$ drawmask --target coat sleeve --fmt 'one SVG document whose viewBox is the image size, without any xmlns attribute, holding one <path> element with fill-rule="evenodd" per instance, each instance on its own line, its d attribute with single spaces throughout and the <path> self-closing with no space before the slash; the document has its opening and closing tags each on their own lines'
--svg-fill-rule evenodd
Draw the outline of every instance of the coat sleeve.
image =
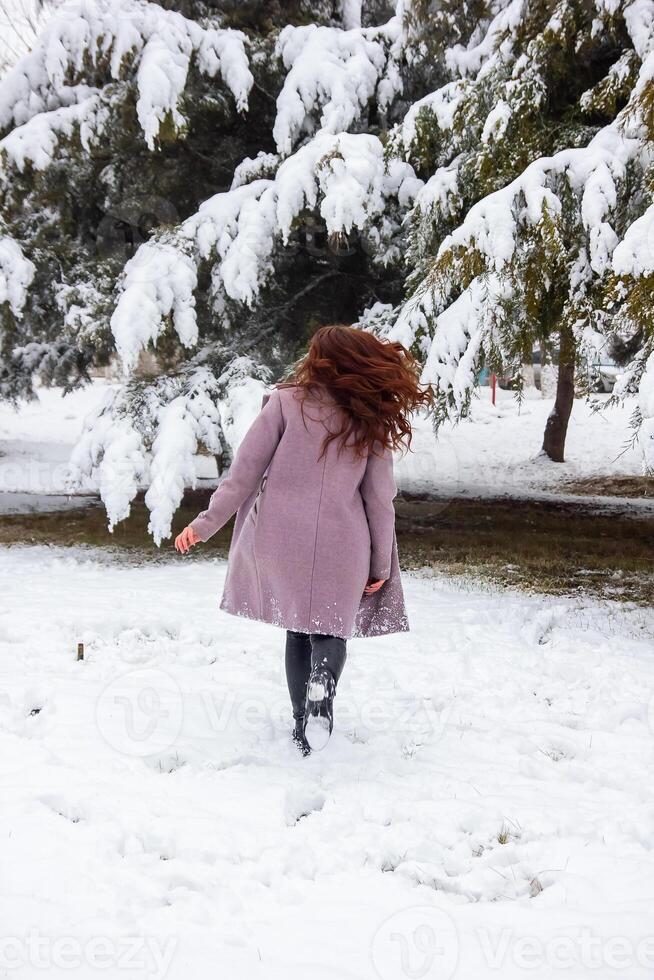
<svg viewBox="0 0 654 980">
<path fill-rule="evenodd" d="M 222 480 L 210 499 L 208 508 L 197 516 L 190 525 L 202 541 L 206 541 L 223 526 L 242 504 L 257 488 L 273 456 L 284 430 L 284 422 L 278 390 L 274 390 L 270 396 L 265 396 L 262 409 L 243 439 L 236 453 L 226 478 Z"/>
<path fill-rule="evenodd" d="M 393 470 L 393 456 L 391 450 L 385 450 L 383 456 L 369 454 L 360 490 L 363 500 L 370 532 L 371 544 L 371 553 L 370 576 L 374 579 L 388 579 L 390 575 L 394 536 L 395 516 L 393 501 L 397 492 Z"/>
</svg>

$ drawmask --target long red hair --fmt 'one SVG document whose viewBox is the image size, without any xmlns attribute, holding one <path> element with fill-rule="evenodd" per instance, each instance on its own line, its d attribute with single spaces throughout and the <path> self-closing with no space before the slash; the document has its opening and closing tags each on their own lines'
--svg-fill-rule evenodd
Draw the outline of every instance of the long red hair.
<svg viewBox="0 0 654 980">
<path fill-rule="evenodd" d="M 362 456 L 385 449 L 410 448 L 412 436 L 410 414 L 418 408 L 431 406 L 434 399 L 433 388 L 419 384 L 420 364 L 401 343 L 382 340 L 367 331 L 344 325 L 329 325 L 321 328 L 314 334 L 307 353 L 296 366 L 284 384 L 295 385 L 303 390 L 302 400 L 313 390 L 324 388 L 344 412 L 341 427 L 327 434 L 323 444 L 323 455 L 331 441 L 338 439 L 340 449 L 346 444 Z"/>
</svg>

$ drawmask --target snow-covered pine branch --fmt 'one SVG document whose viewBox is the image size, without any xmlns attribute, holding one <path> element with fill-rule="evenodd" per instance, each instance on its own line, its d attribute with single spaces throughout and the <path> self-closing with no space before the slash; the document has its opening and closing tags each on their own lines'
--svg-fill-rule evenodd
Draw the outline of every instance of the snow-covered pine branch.
<svg viewBox="0 0 654 980">
<path fill-rule="evenodd" d="M 380 113 L 386 114 L 393 99 L 402 93 L 403 86 L 399 63 L 404 53 L 401 16 L 396 15 L 382 27 L 366 28 L 356 27 L 342 31 L 314 24 L 298 27 L 288 25 L 280 34 L 276 49 L 287 72 L 282 89 L 277 99 L 277 114 L 272 134 L 281 155 L 288 155 L 301 137 L 312 134 L 319 129 L 334 134 L 346 131 L 359 122 L 362 115 L 373 101 Z M 348 21 L 352 22 L 352 12 L 348 11 Z"/>
<path fill-rule="evenodd" d="M 61 142 L 78 140 L 80 147 L 87 152 L 103 138 L 110 116 L 108 94 L 77 85 L 75 94 L 79 101 L 33 116 L 24 124 L 13 129 L 0 142 L 0 153 L 8 163 L 22 173 L 29 164 L 36 170 L 44 171 L 52 162 Z M 12 180 L 8 171 L 4 181 Z"/>
<path fill-rule="evenodd" d="M 98 86 L 130 77 L 137 91 L 136 112 L 147 145 L 153 147 L 164 124 L 180 131 L 186 123 L 180 104 L 192 63 L 209 78 L 219 75 L 234 97 L 239 110 L 246 110 L 253 78 L 249 68 L 244 35 L 238 31 L 203 26 L 175 12 L 144 0 L 66 0 L 45 24 L 34 48 L 20 59 L 0 81 L 0 131 L 22 126 L 42 114 L 42 122 L 30 129 L 31 137 L 40 130 L 46 140 L 53 140 L 47 129 L 57 133 L 62 125 L 61 115 L 52 111 L 88 103 L 89 89 L 81 80 L 91 76 Z M 33 142 L 34 161 L 40 159 L 39 147 Z M 84 122 L 83 109 L 78 109 L 80 123 Z M 66 118 L 70 121 L 75 118 L 72 111 Z"/>
<path fill-rule="evenodd" d="M 108 515 L 109 529 L 113 530 L 116 524 L 129 516 L 131 504 L 141 485 L 147 481 L 149 472 L 149 457 L 143 433 L 144 412 L 134 413 L 131 401 L 132 390 L 126 389 L 110 388 L 96 410 L 85 421 L 83 432 L 72 454 L 69 469 L 70 480 L 73 486 L 79 486 L 86 477 L 93 477 Z"/>
<path fill-rule="evenodd" d="M 20 319 L 27 296 L 27 291 L 34 277 L 35 271 L 35 266 L 24 254 L 19 244 L 11 237 L 3 233 L 0 226 L 0 306 L 6 303 L 16 318 Z"/>
<path fill-rule="evenodd" d="M 269 379 L 267 370 L 248 357 L 224 352 L 222 370 L 214 370 L 204 365 L 191 365 L 182 375 L 160 378 L 153 382 L 134 380 L 123 386 L 112 386 L 94 414 L 86 419 L 82 435 L 72 455 L 69 474 L 72 486 L 91 480 L 97 485 L 108 515 L 110 529 L 130 515 L 131 504 L 139 491 L 146 488 L 145 502 L 151 514 L 149 529 L 157 544 L 170 535 L 172 519 L 182 499 L 185 487 L 197 485 L 197 452 L 201 447 L 219 457 L 232 455 L 259 410 Z"/>
<path fill-rule="evenodd" d="M 246 109 L 253 81 L 243 32 L 223 27 L 219 18 L 195 20 L 143 0 L 66 0 L 50 10 L 33 45 L 0 80 L 0 207 L 9 220 L 10 238 L 17 244 L 11 254 L 3 247 L 4 288 L 12 298 L 12 311 L 31 305 L 22 337 L 11 340 L 19 345 L 5 362 L 17 383 L 2 383 L 2 393 L 30 395 L 32 387 L 28 366 L 32 364 L 43 382 L 80 383 L 95 355 L 102 364 L 109 359 L 107 303 L 118 272 L 110 241 L 115 229 L 141 235 L 139 209 L 149 224 L 152 198 L 163 219 L 177 211 L 161 185 L 154 186 L 146 168 L 130 161 L 129 145 L 133 135 L 143 140 L 141 153 L 161 152 L 161 146 L 183 136 L 202 99 L 212 99 L 225 117 L 231 100 L 233 118 Z M 26 292 L 27 278 L 14 262 L 16 247 L 31 259 L 30 292 Z M 0 303 L 0 317 L 11 332 L 11 320 L 5 318 Z M 125 258 L 132 248 L 126 240 Z"/>
<path fill-rule="evenodd" d="M 133 369 L 140 350 L 157 339 L 169 321 L 185 346 L 192 346 L 196 339 L 193 293 L 197 281 L 194 263 L 212 262 L 212 290 L 238 303 L 253 306 L 274 269 L 273 258 L 276 247 L 284 248 L 296 220 L 305 212 L 318 211 L 330 236 L 371 227 L 384 213 L 392 196 L 405 211 L 421 185 L 410 165 L 397 160 L 385 162 L 383 146 L 377 137 L 365 134 L 333 134 L 321 132 L 280 164 L 273 179 L 257 179 L 211 198 L 173 234 L 144 244 L 126 267 L 122 291 L 111 322 L 117 348 L 127 370 Z"/>
</svg>

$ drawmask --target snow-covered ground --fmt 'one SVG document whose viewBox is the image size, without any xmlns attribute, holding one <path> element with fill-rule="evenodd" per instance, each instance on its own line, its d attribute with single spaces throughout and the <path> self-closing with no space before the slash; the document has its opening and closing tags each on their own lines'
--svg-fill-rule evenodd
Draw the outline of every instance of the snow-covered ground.
<svg viewBox="0 0 654 980">
<path fill-rule="evenodd" d="M 497 390 L 497 404 L 492 406 L 489 388 L 480 388 L 470 418 L 455 426 L 444 425 L 436 441 L 430 423 L 423 419 L 416 425 L 412 453 L 396 461 L 397 482 L 403 489 L 459 495 L 529 495 L 536 491 L 556 490 L 558 485 L 582 478 L 596 476 L 641 475 L 644 471 L 643 451 L 639 443 L 632 444 L 633 432 L 629 423 L 635 407 L 635 399 L 629 399 L 620 407 L 607 407 L 607 395 L 595 396 L 595 403 L 603 407 L 601 411 L 594 411 L 590 402 L 580 399 L 575 401 L 566 441 L 566 461 L 562 464 L 555 463 L 540 453 L 546 421 L 553 407 L 553 399 L 535 398 L 518 402 L 513 392 Z"/>
<path fill-rule="evenodd" d="M 39 388 L 37 400 L 22 404 L 17 410 L 5 402 L 0 405 L 0 491 L 6 493 L 58 494 L 67 490 L 68 463 L 71 451 L 81 432 L 84 419 L 98 403 L 106 391 L 107 383 L 99 380 L 65 396 L 59 388 Z"/>
<path fill-rule="evenodd" d="M 482 388 L 474 404 L 472 418 L 454 427 L 445 425 L 437 441 L 429 421 L 417 419 L 412 454 L 396 460 L 396 474 L 400 489 L 454 494 L 523 494 L 554 487 L 559 483 L 582 477 L 634 474 L 643 472 L 643 456 L 639 445 L 627 446 L 633 433 L 628 424 L 636 403 L 629 399 L 623 406 L 594 413 L 587 401 L 576 400 L 568 434 L 566 464 L 556 464 L 539 455 L 545 423 L 552 406 L 552 399 L 525 400 L 519 405 L 513 393 L 499 390 L 497 406 L 492 407 L 489 388 Z M 0 491 L 40 494 L 65 492 L 70 452 L 81 431 L 83 420 L 105 393 L 107 382 L 97 381 L 90 386 L 63 397 L 60 390 L 41 389 L 38 401 L 24 406 L 17 412 L 8 405 L 0 405 Z M 197 460 L 199 477 L 210 479 L 216 475 L 213 459 L 203 456 Z M 89 482 L 84 489 L 92 492 L 96 487 Z M 606 396 L 597 396 L 598 402 L 606 402 Z"/>
<path fill-rule="evenodd" d="M 10 977 L 261 980 L 406 980 L 417 977 L 450 980 L 651 977 L 654 971 L 654 807 L 653 612 L 604 603 L 531 597 L 413 576 L 405 578 L 411 634 L 352 642 L 338 697 L 335 735 L 326 751 L 303 760 L 290 745 L 280 630 L 221 614 L 215 607 L 226 565 L 200 557 L 141 567 L 120 566 L 94 551 L 18 547 L 0 551 L 0 705 L 2 805 L 0 809 L 0 975 Z M 79 641 L 85 643 L 85 661 L 75 661 Z"/>
</svg>

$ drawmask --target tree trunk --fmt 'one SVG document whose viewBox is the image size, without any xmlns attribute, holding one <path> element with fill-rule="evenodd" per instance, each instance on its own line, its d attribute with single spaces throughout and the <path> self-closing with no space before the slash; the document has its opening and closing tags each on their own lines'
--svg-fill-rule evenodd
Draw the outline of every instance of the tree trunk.
<svg viewBox="0 0 654 980">
<path fill-rule="evenodd" d="M 574 399 L 575 347 L 574 335 L 571 328 L 567 325 L 560 330 L 560 350 L 556 394 L 554 406 L 546 424 L 542 449 L 553 462 L 564 462 L 564 452 L 566 435 Z"/>
</svg>

